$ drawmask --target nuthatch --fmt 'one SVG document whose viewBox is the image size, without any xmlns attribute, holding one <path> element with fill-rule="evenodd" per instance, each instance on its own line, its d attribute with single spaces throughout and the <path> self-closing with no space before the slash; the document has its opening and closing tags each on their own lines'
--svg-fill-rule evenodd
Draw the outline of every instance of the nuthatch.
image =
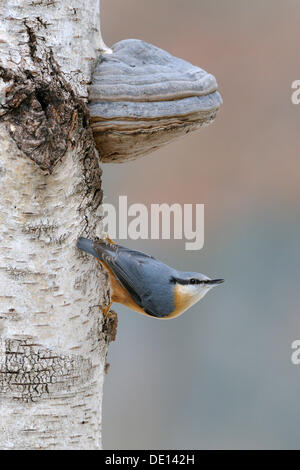
<svg viewBox="0 0 300 470">
<path fill-rule="evenodd" d="M 168 319 L 177 317 L 197 302 L 213 287 L 223 282 L 223 279 L 212 279 L 200 273 L 178 271 L 144 253 L 126 248 L 114 243 L 102 241 L 94 241 L 84 238 L 80 238 L 77 244 L 78 248 L 96 257 L 104 266 L 109 273 L 112 291 L 111 303 L 115 302 L 120 303 L 142 314 L 161 319 Z M 105 313 L 110 309 L 110 303 Z"/>
</svg>

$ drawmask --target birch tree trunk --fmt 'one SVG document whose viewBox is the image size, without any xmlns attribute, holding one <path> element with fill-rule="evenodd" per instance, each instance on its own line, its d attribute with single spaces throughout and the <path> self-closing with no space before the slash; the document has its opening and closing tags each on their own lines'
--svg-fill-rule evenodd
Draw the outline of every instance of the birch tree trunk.
<svg viewBox="0 0 300 470">
<path fill-rule="evenodd" d="M 99 213 L 102 199 L 100 167 L 88 121 L 89 117 L 86 105 L 87 88 L 95 62 L 103 46 L 100 35 L 99 0 L 1 0 L 0 5 L 0 401 L 0 449 L 101 449 L 101 405 L 106 353 L 111 331 L 109 320 L 103 320 L 100 307 L 109 301 L 108 281 L 99 264 L 76 249 L 76 241 L 79 235 L 92 237 L 99 236 Z"/>
</svg>

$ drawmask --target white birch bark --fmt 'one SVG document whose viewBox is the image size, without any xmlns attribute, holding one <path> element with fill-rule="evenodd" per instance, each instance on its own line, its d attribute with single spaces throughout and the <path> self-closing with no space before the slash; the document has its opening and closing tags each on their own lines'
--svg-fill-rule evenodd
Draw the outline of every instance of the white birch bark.
<svg viewBox="0 0 300 470">
<path fill-rule="evenodd" d="M 101 449 L 101 405 L 106 353 L 110 334 L 107 322 L 102 319 L 101 306 L 108 301 L 109 291 L 108 281 L 99 264 L 76 249 L 78 235 L 99 236 L 99 211 L 102 197 L 101 186 L 101 171 L 86 117 L 84 105 L 78 98 L 87 99 L 87 87 L 95 62 L 103 45 L 99 29 L 99 0 L 1 0 L 0 5 L 0 418 L 0 449 Z M 55 129 L 65 129 L 59 137 Z M 56 97 L 62 98 L 58 105 Z M 58 115 L 58 124 L 53 124 Z"/>
</svg>

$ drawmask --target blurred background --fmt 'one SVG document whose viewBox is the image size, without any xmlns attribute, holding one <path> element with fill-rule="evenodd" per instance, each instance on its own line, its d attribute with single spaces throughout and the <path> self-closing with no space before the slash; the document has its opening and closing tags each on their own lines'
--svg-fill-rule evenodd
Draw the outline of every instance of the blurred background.
<svg viewBox="0 0 300 470">
<path fill-rule="evenodd" d="M 216 76 L 224 103 L 214 124 L 177 141 L 143 159 L 125 164 L 103 166 L 105 202 L 117 204 L 119 195 L 128 195 L 128 203 L 205 203 L 205 245 L 201 251 L 184 251 L 184 241 L 130 241 L 121 243 L 149 253 L 177 268 L 225 278 L 226 282 L 211 292 L 199 303 L 179 318 L 165 322 L 153 320 L 116 305 L 119 321 L 117 340 L 111 344 L 108 360 L 112 364 L 105 383 L 103 432 L 105 449 L 227 449 L 300 448 L 300 367 L 291 364 L 291 342 L 300 338 L 300 211 L 299 207 L 300 151 L 299 127 L 300 107 L 291 103 L 291 83 L 299 78 L 299 30 L 300 2 L 295 0 L 127 0 L 102 0 L 102 30 L 105 41 L 109 46 L 124 38 L 138 38 L 154 44 L 207 70 Z"/>
</svg>

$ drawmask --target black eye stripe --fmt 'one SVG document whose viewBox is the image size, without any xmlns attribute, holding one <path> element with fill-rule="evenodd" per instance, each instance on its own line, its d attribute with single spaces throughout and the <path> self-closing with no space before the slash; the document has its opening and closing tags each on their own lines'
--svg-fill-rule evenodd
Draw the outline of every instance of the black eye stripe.
<svg viewBox="0 0 300 470">
<path fill-rule="evenodd" d="M 183 285 L 194 285 L 199 284 L 203 282 L 206 282 L 195 278 L 189 279 L 182 279 L 173 277 L 170 281 L 171 282 L 175 284 L 177 283 Z"/>
</svg>

